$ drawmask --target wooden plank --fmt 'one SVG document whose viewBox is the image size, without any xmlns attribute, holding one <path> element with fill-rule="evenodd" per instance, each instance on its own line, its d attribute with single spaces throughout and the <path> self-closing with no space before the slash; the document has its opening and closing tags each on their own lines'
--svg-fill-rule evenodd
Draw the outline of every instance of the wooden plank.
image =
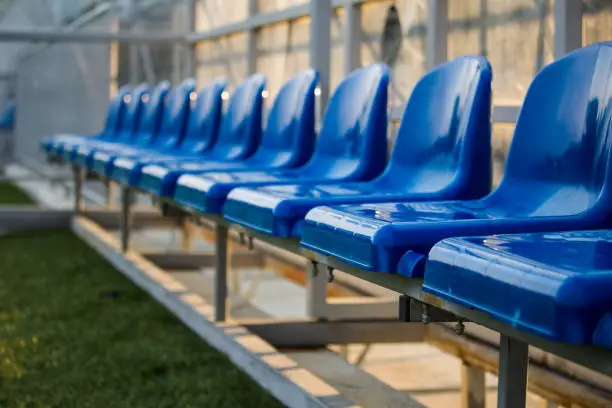
<svg viewBox="0 0 612 408">
<path fill-rule="evenodd" d="M 294 320 L 280 320 L 276 319 L 272 321 L 268 320 L 240 320 L 239 324 L 278 348 L 324 347 L 330 344 L 375 343 L 423 342 L 423 325 L 400 322 L 396 320 L 332 321 L 321 321 L 312 319 Z"/>
</svg>

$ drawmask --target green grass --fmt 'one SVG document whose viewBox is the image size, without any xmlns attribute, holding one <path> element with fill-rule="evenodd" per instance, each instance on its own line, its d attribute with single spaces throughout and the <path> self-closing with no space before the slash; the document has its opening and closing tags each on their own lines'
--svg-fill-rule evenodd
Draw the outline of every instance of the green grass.
<svg viewBox="0 0 612 408">
<path fill-rule="evenodd" d="M 35 204 L 29 196 L 22 190 L 18 187 L 13 184 L 5 182 L 0 182 L 0 205 L 33 205 Z"/>
<path fill-rule="evenodd" d="M 80 408 L 97 407 L 275 407 L 281 405 L 224 356 L 205 343 L 75 236 L 67 231 L 47 231 L 43 232 L 14 233 L 0 237 L 0 407 L 76 407 Z"/>
</svg>

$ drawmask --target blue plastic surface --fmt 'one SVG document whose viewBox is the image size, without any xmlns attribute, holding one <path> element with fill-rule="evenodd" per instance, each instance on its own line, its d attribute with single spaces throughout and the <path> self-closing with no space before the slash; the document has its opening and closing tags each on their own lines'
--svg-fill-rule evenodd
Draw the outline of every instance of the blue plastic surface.
<svg viewBox="0 0 612 408">
<path fill-rule="evenodd" d="M 130 141 L 139 128 L 143 112 L 146 105 L 144 101 L 148 101 L 150 96 L 149 87 L 143 84 L 136 87 L 130 95 L 126 95 L 125 100 L 127 105 L 115 137 L 108 141 L 90 140 L 82 140 L 72 144 L 65 144 L 62 156 L 65 160 L 74 161 L 78 155 L 86 157 L 91 157 L 96 148 L 106 147 L 116 143 L 126 143 Z"/>
<path fill-rule="evenodd" d="M 0 116 L 0 129 L 8 131 L 13 130 L 14 126 L 15 119 L 16 105 L 16 101 L 13 99 L 9 99 L 6 103 L 4 110 Z"/>
<path fill-rule="evenodd" d="M 449 238 L 435 245 L 431 251 L 427 263 L 423 288 L 428 292 L 462 305 L 484 311 L 495 318 L 510 325 L 556 341 L 579 343 L 603 342 L 612 340 L 606 333 L 607 322 L 600 323 L 605 314 L 612 311 L 612 231 L 575 231 L 573 232 L 506 235 L 466 238 Z M 599 327 L 599 335 L 594 337 L 595 329 Z"/>
<path fill-rule="evenodd" d="M 225 151 L 218 160 L 203 160 L 181 163 L 149 166 L 144 169 L 140 187 L 161 196 L 172 196 L 179 176 L 186 174 L 197 174 L 208 170 L 223 171 L 243 171 L 263 169 L 270 170 L 296 167 L 302 165 L 311 157 L 314 147 L 315 139 L 314 122 L 315 88 L 319 77 L 314 70 L 308 70 L 297 75 L 284 84 L 279 91 L 268 116 L 267 125 L 261 140 L 261 144 L 255 153 L 248 157 L 227 158 Z"/>
<path fill-rule="evenodd" d="M 228 203 L 227 214 L 241 206 L 241 213 L 247 214 L 249 226 L 259 231 L 278 236 L 300 236 L 303 218 L 310 209 L 322 205 L 376 202 L 395 200 L 415 200 L 472 199 L 482 197 L 490 191 L 491 178 L 490 123 L 491 86 L 492 73 L 489 63 L 483 57 L 463 57 L 441 65 L 421 79 L 417 84 L 408 102 L 400 124 L 390 162 L 382 175 L 372 181 L 343 183 L 326 185 L 287 185 L 237 189 L 231 192 L 231 199 Z"/>
<path fill-rule="evenodd" d="M 121 155 L 105 167 L 105 175 L 122 183 L 136 185 L 142 174 L 142 169 L 146 166 L 153 163 L 175 163 L 190 159 L 194 160 L 201 157 L 209 152 L 215 144 L 218 136 L 223 110 L 222 94 L 226 85 L 226 79 L 217 79 L 201 89 L 195 98 L 191 98 L 192 106 L 188 114 L 189 118 L 183 139 L 180 144 L 173 149 L 157 152 L 149 152 L 139 155 Z"/>
<path fill-rule="evenodd" d="M 369 180 L 379 175 L 385 166 L 387 149 L 386 130 L 387 91 L 389 79 L 389 70 L 385 64 L 373 64 L 352 73 L 339 85 L 329 102 L 313 156 L 305 165 L 296 169 L 270 171 L 212 172 L 199 175 L 184 175 L 179 178 L 174 196 L 175 200 L 203 212 L 219 213 L 230 191 L 237 187 L 251 187 L 267 185 L 297 183 L 304 184 L 333 183 L 338 181 Z M 234 221 L 243 218 L 233 212 L 228 217 Z"/>
<path fill-rule="evenodd" d="M 173 98 L 175 91 L 170 91 L 170 82 L 164 81 L 156 86 L 145 100 L 145 104 L 137 130 L 132 135 L 130 139 L 124 142 L 120 142 L 108 143 L 96 146 L 88 155 L 78 154 L 73 161 L 74 164 L 83 166 L 100 174 L 104 174 L 104 167 L 117 154 L 139 148 L 145 148 L 151 145 L 158 140 L 158 134 L 160 131 L 162 118 L 167 105 Z"/>
<path fill-rule="evenodd" d="M 262 94 L 265 87 L 265 79 L 262 75 L 256 74 L 248 78 L 236 88 L 227 108 L 227 112 L 222 118 L 217 142 L 212 149 L 195 158 L 186 158 L 182 159 L 178 157 L 154 167 L 164 169 L 168 167 L 174 169 L 181 168 L 181 163 L 194 163 L 199 164 L 204 161 L 229 160 L 236 160 L 243 159 L 252 155 L 261 139 L 261 124 L 263 109 L 263 98 Z M 144 161 L 142 167 L 131 163 L 121 163 L 115 171 L 113 177 L 119 177 L 132 185 L 139 185 L 145 168 L 153 166 L 154 162 L 150 163 Z M 120 177 L 119 172 L 129 174 Z"/>
<path fill-rule="evenodd" d="M 508 157 L 504 176 L 498 188 L 485 198 L 477 200 L 411 203 L 407 202 L 319 207 L 307 213 L 302 233 L 302 245 L 310 249 L 339 258 L 343 261 L 373 271 L 400 272 L 409 276 L 422 276 L 422 268 L 412 269 L 397 264 L 407 250 L 425 255 L 435 243 L 447 237 L 484 235 L 502 233 L 535 232 L 603 228 L 610 224 L 610 210 L 612 206 L 610 171 L 609 163 L 612 140 L 609 127 L 612 111 L 612 44 L 601 43 L 573 52 L 546 67 L 538 74 L 529 88 L 519 116 Z"/>
<path fill-rule="evenodd" d="M 195 82 L 192 78 L 183 81 L 167 95 L 158 115 L 150 118 L 144 117 L 141 125 L 152 127 L 155 122 L 154 136 L 147 142 L 142 139 L 129 145 L 113 147 L 96 151 L 91 162 L 91 167 L 93 171 L 103 175 L 108 176 L 113 172 L 115 162 L 122 160 L 130 160 L 134 158 L 167 153 L 177 150 L 185 134 L 189 116 L 191 98 L 194 93 Z"/>
<path fill-rule="evenodd" d="M 62 134 L 49 138 L 44 139 L 41 143 L 41 146 L 49 155 L 61 157 L 64 149 L 64 145 L 69 143 L 72 144 L 83 142 L 85 140 L 100 140 L 98 141 L 110 140 L 118 136 L 120 125 L 123 119 L 123 115 L 127 108 L 127 101 L 131 96 L 132 88 L 125 86 L 119 89 L 116 96 L 110 100 L 104 127 L 101 132 L 95 135 L 91 135 L 87 136 L 74 134 Z"/>
</svg>

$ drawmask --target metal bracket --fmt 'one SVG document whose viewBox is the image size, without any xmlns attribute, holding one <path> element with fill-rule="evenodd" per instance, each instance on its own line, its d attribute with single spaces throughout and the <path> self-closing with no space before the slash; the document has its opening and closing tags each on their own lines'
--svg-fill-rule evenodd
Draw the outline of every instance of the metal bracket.
<svg viewBox="0 0 612 408">
<path fill-rule="evenodd" d="M 460 318 L 449 312 L 422 302 L 407 295 L 400 295 L 399 300 L 399 320 L 405 322 L 420 322 L 426 324 L 432 322 L 461 322 Z"/>
<path fill-rule="evenodd" d="M 161 213 L 163 217 L 179 218 L 189 218 L 190 216 L 189 214 L 177 207 L 161 201 L 160 205 Z"/>
</svg>

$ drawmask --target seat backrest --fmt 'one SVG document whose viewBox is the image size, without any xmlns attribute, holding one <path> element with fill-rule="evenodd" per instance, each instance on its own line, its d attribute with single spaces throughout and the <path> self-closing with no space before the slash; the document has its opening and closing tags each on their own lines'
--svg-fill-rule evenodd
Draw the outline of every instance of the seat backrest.
<svg viewBox="0 0 612 408">
<path fill-rule="evenodd" d="M 167 96 L 167 100 L 165 105 L 159 132 L 154 145 L 161 150 L 166 150 L 176 147 L 182 140 L 184 136 L 189 116 L 191 94 L 195 91 L 195 80 L 190 78 L 183 81 L 172 90 Z"/>
<path fill-rule="evenodd" d="M 394 186 L 402 187 L 416 193 L 434 193 L 458 199 L 480 198 L 489 193 L 491 184 L 491 89 L 492 73 L 490 65 L 485 58 L 477 56 L 465 56 L 440 65 L 422 78 L 416 85 L 406 106 L 398 131 L 389 166 L 381 178 Z"/>
<path fill-rule="evenodd" d="M 146 146 L 153 142 L 160 129 L 161 120 L 165 105 L 165 100 L 171 86 L 168 81 L 162 81 L 152 89 L 149 95 L 144 95 L 143 100 L 144 105 L 138 129 L 138 131 L 131 142 L 140 146 Z"/>
<path fill-rule="evenodd" d="M 343 80 L 332 95 L 325 113 L 313 157 L 302 171 L 307 175 L 337 179 L 349 177 L 356 180 L 369 180 L 379 175 L 386 165 L 387 147 L 387 109 L 389 78 L 389 67 L 379 62 L 354 71 Z"/>
<path fill-rule="evenodd" d="M 318 73 L 311 69 L 298 74 L 283 85 L 274 101 L 267 120 L 267 125 L 263 133 L 260 147 L 252 158 L 256 160 L 262 160 L 271 166 L 280 166 L 295 167 L 306 163 L 312 155 L 315 143 L 315 91 L 318 81 Z"/>
<path fill-rule="evenodd" d="M 591 220 L 606 219 L 612 207 L 610 188 L 612 167 L 610 163 L 612 138 L 612 43 L 599 43 L 575 51 L 545 67 L 535 78 L 529 88 L 519 115 L 507 159 L 504 176 L 497 190 L 488 197 L 488 203 L 513 216 L 547 216 L 580 215 Z"/>
<path fill-rule="evenodd" d="M 263 91 L 265 87 L 265 76 L 258 74 L 251 76 L 235 88 L 228 105 L 227 111 L 223 117 L 217 143 L 213 151 L 216 157 L 230 159 L 246 158 L 254 153 L 260 142 L 262 130 Z"/>
<path fill-rule="evenodd" d="M 124 102 L 127 106 L 119 127 L 120 134 L 118 138 L 124 140 L 128 140 L 138 129 L 145 99 L 149 98 L 149 88 L 146 84 L 142 84 L 133 89 L 132 94 L 126 94 L 124 97 Z"/>
<path fill-rule="evenodd" d="M 222 94 L 227 84 L 226 79 L 219 78 L 214 80 L 205 86 L 196 94 L 192 92 L 190 101 L 191 105 L 189 115 L 189 119 L 185 136 L 181 145 L 181 151 L 189 153 L 198 154 L 205 152 L 211 149 L 216 143 L 223 112 L 223 107 Z"/>
<path fill-rule="evenodd" d="M 126 112 L 128 105 L 126 101 L 133 90 L 128 86 L 123 86 L 117 90 L 117 94 L 110 100 L 108 108 L 103 132 L 107 137 L 111 139 L 118 135 L 118 132 L 123 119 L 123 116 Z"/>
</svg>

